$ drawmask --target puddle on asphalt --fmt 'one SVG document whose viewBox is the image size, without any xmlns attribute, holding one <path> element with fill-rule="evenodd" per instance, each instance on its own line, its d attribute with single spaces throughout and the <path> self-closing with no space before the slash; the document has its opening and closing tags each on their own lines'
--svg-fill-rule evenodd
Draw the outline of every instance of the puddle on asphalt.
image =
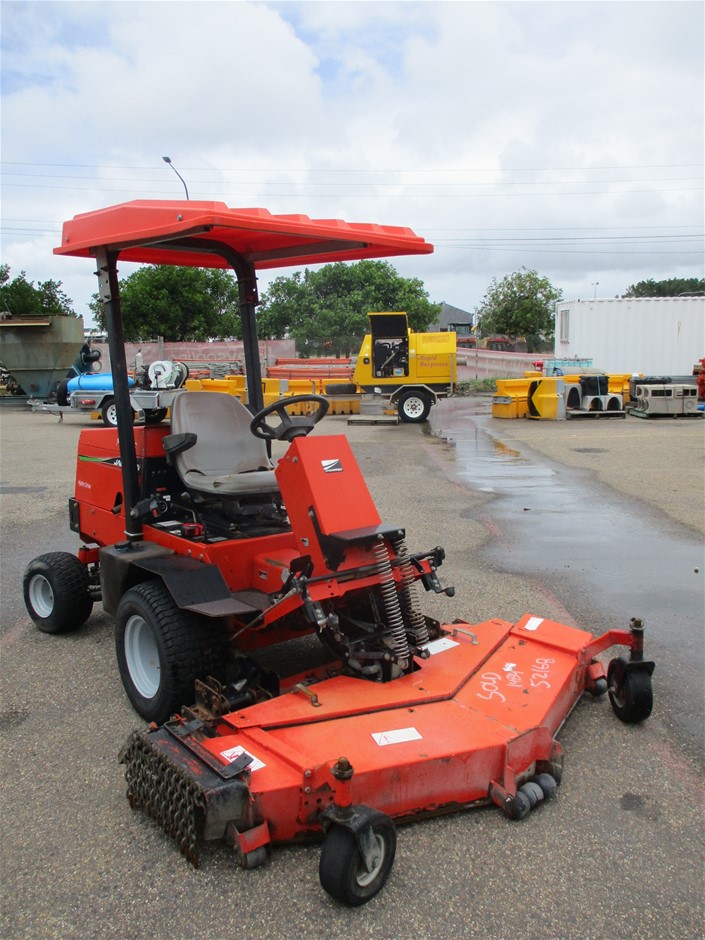
<svg viewBox="0 0 705 940">
<path fill-rule="evenodd" d="M 501 431 L 486 412 L 444 414 L 442 428 L 433 428 L 433 433 L 454 443 L 458 476 L 472 489 L 496 497 L 478 511 L 478 518 L 490 518 L 500 534 L 485 550 L 492 567 L 535 578 L 547 586 L 579 624 L 597 633 L 613 627 L 626 627 L 632 615 L 646 620 L 647 652 L 656 659 L 655 694 L 668 683 L 668 705 L 676 720 L 702 755 L 702 706 L 705 669 L 704 643 L 705 603 L 702 539 L 641 502 L 605 488 L 587 471 L 558 464 L 536 453 L 509 447 L 500 440 Z"/>
</svg>

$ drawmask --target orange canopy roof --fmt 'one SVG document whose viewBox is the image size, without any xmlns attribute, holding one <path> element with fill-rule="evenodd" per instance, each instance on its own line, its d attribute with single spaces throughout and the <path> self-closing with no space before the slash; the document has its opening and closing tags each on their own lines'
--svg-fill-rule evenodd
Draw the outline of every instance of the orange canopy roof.
<svg viewBox="0 0 705 940">
<path fill-rule="evenodd" d="M 408 228 L 370 224 L 354 224 L 334 219 L 312 219 L 305 215 L 274 215 L 262 208 L 233 209 L 220 202 L 137 200 L 78 215 L 63 225 L 61 246 L 54 250 L 55 254 L 91 257 L 101 248 L 120 253 L 121 260 L 159 264 L 213 267 L 228 267 L 227 261 L 213 251 L 215 245 L 224 245 L 261 269 L 290 265 L 314 264 L 414 254 L 429 254 L 434 247 Z"/>
</svg>

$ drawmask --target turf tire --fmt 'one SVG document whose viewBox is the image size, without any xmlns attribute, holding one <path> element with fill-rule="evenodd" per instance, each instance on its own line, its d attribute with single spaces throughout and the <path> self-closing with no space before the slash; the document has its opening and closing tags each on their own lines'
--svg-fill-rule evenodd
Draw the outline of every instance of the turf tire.
<svg viewBox="0 0 705 940">
<path fill-rule="evenodd" d="M 194 704 L 194 681 L 211 676 L 221 681 L 225 676 L 228 652 L 228 646 L 222 623 L 217 620 L 201 617 L 178 607 L 162 581 L 150 580 L 128 590 L 121 599 L 116 613 L 115 630 L 116 651 L 119 671 L 126 694 L 136 711 L 147 721 L 161 724 L 185 705 Z"/>
<path fill-rule="evenodd" d="M 86 567 L 76 556 L 66 552 L 52 552 L 37 557 L 26 568 L 23 579 L 23 591 L 25 604 L 31 618 L 37 627 L 45 633 L 54 634 L 64 633 L 82 626 L 91 614 L 93 602 L 89 592 L 89 577 Z"/>
</svg>

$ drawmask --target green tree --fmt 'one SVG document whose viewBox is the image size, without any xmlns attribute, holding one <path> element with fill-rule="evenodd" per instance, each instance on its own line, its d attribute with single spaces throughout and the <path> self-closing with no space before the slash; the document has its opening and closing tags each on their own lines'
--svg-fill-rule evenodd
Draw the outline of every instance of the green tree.
<svg viewBox="0 0 705 940">
<path fill-rule="evenodd" d="M 523 267 L 521 271 L 505 276 L 499 283 L 494 277 L 485 295 L 475 312 L 480 321 L 480 328 L 483 336 L 494 334 L 526 337 L 528 351 L 533 353 L 552 340 L 554 332 L 554 313 L 555 303 L 562 298 L 562 292 L 551 285 L 550 281 L 533 270 Z"/>
<path fill-rule="evenodd" d="M 673 278 L 657 281 L 650 279 L 638 282 L 628 288 L 623 297 L 627 298 L 652 297 L 674 297 L 684 294 L 688 295 L 705 294 L 705 279 L 694 277 L 688 278 Z"/>
<path fill-rule="evenodd" d="M 35 288 L 34 281 L 27 281 L 26 272 L 22 271 L 18 276 L 10 281 L 10 266 L 3 263 L 0 267 L 0 309 L 18 317 L 31 316 L 76 316 L 72 307 L 73 302 L 61 289 L 61 281 L 50 280 L 39 282 Z"/>
<path fill-rule="evenodd" d="M 404 311 L 408 314 L 410 326 L 417 331 L 424 331 L 438 317 L 439 305 L 432 303 L 420 278 L 402 278 L 389 262 L 365 260 L 354 264 L 336 263 L 326 265 L 316 271 L 308 270 L 276 278 L 264 295 L 258 313 L 258 332 L 264 338 L 294 338 L 298 353 L 303 356 L 326 355 L 346 356 L 358 350 L 362 339 L 369 327 L 367 313 L 378 311 Z"/>
<path fill-rule="evenodd" d="M 235 278 L 225 270 L 156 265 L 141 268 L 124 279 L 120 286 L 121 307 L 125 340 L 129 342 L 141 342 L 161 336 L 167 341 L 202 341 L 228 339 L 241 336 L 238 287 Z M 94 295 L 91 306 L 97 325 L 102 329 L 106 329 L 105 316 L 98 295 Z"/>
</svg>

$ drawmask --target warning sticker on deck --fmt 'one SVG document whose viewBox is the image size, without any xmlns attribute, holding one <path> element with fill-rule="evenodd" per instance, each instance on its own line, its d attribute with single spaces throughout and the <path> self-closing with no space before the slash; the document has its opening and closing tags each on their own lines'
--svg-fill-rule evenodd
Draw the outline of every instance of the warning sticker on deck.
<svg viewBox="0 0 705 940">
<path fill-rule="evenodd" d="M 425 649 L 428 650 L 429 654 L 433 655 L 459 645 L 457 641 L 453 640 L 448 637 L 441 637 L 432 641 L 431 641 L 425 645 Z"/>
<path fill-rule="evenodd" d="M 221 752 L 220 751 L 221 756 L 227 761 L 231 763 L 243 754 L 246 754 L 252 758 L 252 763 L 249 764 L 247 769 L 253 772 L 260 769 L 264 768 L 266 765 L 243 747 L 239 745 Z"/>
<path fill-rule="evenodd" d="M 536 617 L 531 617 L 524 626 L 524 629 L 530 631 L 536 631 L 542 622 L 544 618 Z"/>
<path fill-rule="evenodd" d="M 379 747 L 422 739 L 422 736 L 414 726 L 409 728 L 399 729 L 375 733 L 371 735 Z"/>
</svg>

